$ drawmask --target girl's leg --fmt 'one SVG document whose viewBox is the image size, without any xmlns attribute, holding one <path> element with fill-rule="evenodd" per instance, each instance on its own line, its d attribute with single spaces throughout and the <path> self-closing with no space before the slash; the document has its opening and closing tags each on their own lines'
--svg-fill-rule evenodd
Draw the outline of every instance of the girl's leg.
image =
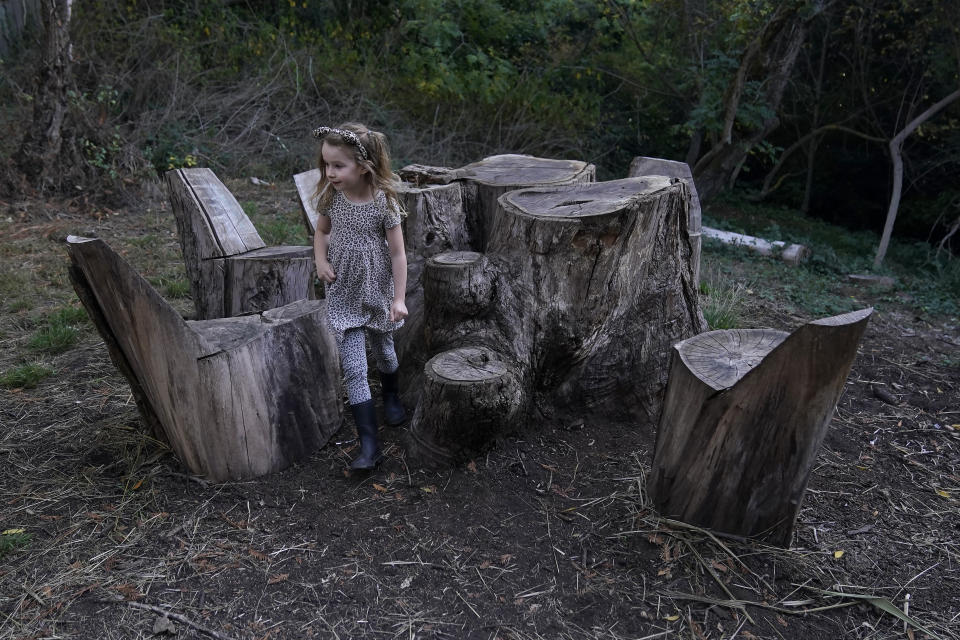
<svg viewBox="0 0 960 640">
<path fill-rule="evenodd" d="M 371 350 L 378 369 L 383 393 L 384 415 L 386 424 L 393 427 L 402 425 L 406 420 L 406 413 L 399 397 L 398 360 L 395 352 L 392 332 L 385 333 L 370 331 Z"/>
<path fill-rule="evenodd" d="M 395 352 L 394 343 L 392 332 L 381 332 L 370 330 L 369 333 L 372 354 L 380 373 L 393 373 L 397 371 L 398 367 L 398 360 Z"/>
<path fill-rule="evenodd" d="M 373 469 L 379 464 L 383 457 L 378 443 L 377 432 L 376 413 L 367 381 L 367 368 L 364 333 L 363 329 L 348 329 L 337 341 L 351 410 L 356 424 L 358 437 L 361 445 L 361 454 L 349 464 L 352 469 Z"/>
<path fill-rule="evenodd" d="M 367 362 L 363 329 L 357 328 L 345 330 L 342 335 L 338 336 L 338 348 L 349 401 L 352 406 L 371 399 L 369 387 L 367 380 Z"/>
</svg>

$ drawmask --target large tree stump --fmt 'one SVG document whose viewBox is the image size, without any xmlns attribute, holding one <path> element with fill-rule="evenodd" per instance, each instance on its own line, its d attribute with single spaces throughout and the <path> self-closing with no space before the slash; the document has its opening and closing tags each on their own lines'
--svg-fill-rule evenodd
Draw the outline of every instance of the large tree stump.
<svg viewBox="0 0 960 640">
<path fill-rule="evenodd" d="M 516 360 L 529 366 L 529 384 L 549 405 L 573 409 L 586 406 L 604 413 L 653 422 L 657 416 L 666 379 L 670 345 L 706 329 L 691 269 L 691 251 L 687 230 L 688 191 L 684 183 L 661 177 L 647 177 L 586 184 L 554 189 L 523 189 L 501 196 L 502 212 L 491 231 L 488 254 L 502 275 L 497 283 L 501 327 L 506 327 Z"/>
<path fill-rule="evenodd" d="M 560 419 L 592 413 L 652 424 L 659 412 L 671 344 L 705 328 L 690 268 L 690 247 L 686 234 L 688 192 L 683 182 L 654 177 L 511 191 L 500 197 L 500 210 L 492 217 L 486 253 L 452 252 L 432 257 L 424 274 L 428 349 L 482 348 L 496 356 L 516 381 L 520 395 L 517 405 L 523 420 Z M 430 432 L 432 441 L 462 439 L 474 418 L 469 404 L 450 405 L 439 420 L 429 417 L 441 387 L 424 384 L 418 409 L 411 422 L 411 432 Z"/>
<path fill-rule="evenodd" d="M 206 321 L 184 321 L 143 278 L 102 241 L 70 236 L 67 241 L 71 260 L 70 276 L 79 297 L 107 345 L 112 359 L 129 381 L 144 421 L 169 442 L 173 450 L 191 471 L 217 481 L 246 478 L 275 471 L 304 458 L 326 441 L 342 425 L 341 380 L 334 339 L 326 327 L 325 302 L 302 300 L 255 315 Z"/>
<path fill-rule="evenodd" d="M 805 324 L 792 334 L 768 330 L 732 330 L 703 333 L 675 345 L 665 402 L 658 430 L 654 459 L 649 481 L 650 493 L 662 515 L 700 526 L 738 535 L 759 537 L 782 546 L 790 545 L 794 524 L 813 465 L 846 380 L 872 309 L 865 309 Z"/>
<path fill-rule="evenodd" d="M 501 361 L 496 353 L 482 348 L 464 347 L 440 353 L 429 360 L 425 367 L 423 402 L 418 404 L 410 426 L 411 453 L 414 457 L 433 466 L 445 466 L 464 462 L 485 452 L 510 425 L 523 399 L 509 365 Z"/>
<path fill-rule="evenodd" d="M 213 172 L 205 168 L 169 170 L 164 176 L 176 221 L 197 318 L 208 319 L 254 313 L 312 297 L 314 266 L 312 247 L 283 246 L 267 247 L 234 197 Z"/>
<path fill-rule="evenodd" d="M 688 231 L 691 247 L 691 259 L 694 282 L 699 287 L 699 279 L 701 248 L 701 225 L 702 213 L 700 201 L 689 164 L 682 162 L 650 157 L 637 156 L 632 160 L 628 172 L 628 177 L 638 177 L 646 175 L 661 175 L 673 178 L 682 179 L 686 184 L 690 193 Z"/>
</svg>

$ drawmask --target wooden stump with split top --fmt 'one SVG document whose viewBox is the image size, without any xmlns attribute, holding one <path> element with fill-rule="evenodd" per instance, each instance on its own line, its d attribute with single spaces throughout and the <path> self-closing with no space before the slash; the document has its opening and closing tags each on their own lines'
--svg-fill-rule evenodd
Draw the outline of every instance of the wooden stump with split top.
<svg viewBox="0 0 960 640">
<path fill-rule="evenodd" d="M 189 168 L 168 171 L 165 176 L 170 201 L 174 213 L 197 319 L 212 319 L 260 312 L 295 301 L 313 298 L 314 261 L 311 246 L 287 246 L 267 247 L 235 198 L 209 168 Z"/>
<path fill-rule="evenodd" d="M 273 472 L 304 458 L 325 442 L 342 424 L 342 385 L 334 338 L 327 328 L 325 302 L 302 300 L 258 314 L 203 321 L 184 321 L 145 280 L 101 240 L 69 236 L 67 242 L 71 263 L 69 274 L 77 294 L 107 346 L 112 360 L 128 381 L 142 418 L 160 440 L 165 440 L 190 471 L 216 481 L 248 478 Z"/>
<path fill-rule="evenodd" d="M 726 533 L 760 538 L 781 546 L 789 546 L 795 521 L 815 460 L 847 378 L 872 309 L 865 309 L 804 324 L 792 334 L 767 329 L 710 331 L 675 344 L 668 387 L 659 425 L 649 490 L 661 515 Z"/>
</svg>

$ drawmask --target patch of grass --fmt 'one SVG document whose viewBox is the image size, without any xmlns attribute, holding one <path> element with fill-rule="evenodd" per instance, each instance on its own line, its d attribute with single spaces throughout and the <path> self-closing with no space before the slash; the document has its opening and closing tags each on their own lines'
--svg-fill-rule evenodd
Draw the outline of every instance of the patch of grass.
<svg viewBox="0 0 960 640">
<path fill-rule="evenodd" d="M 182 275 L 162 275 L 148 278 L 148 280 L 166 299 L 181 299 L 190 297 L 190 282 Z"/>
<path fill-rule="evenodd" d="M 54 370 L 44 365 L 36 363 L 29 363 L 14 368 L 0 375 L 0 386 L 7 388 L 35 388 L 39 382 L 53 374 Z"/>
<path fill-rule="evenodd" d="M 87 323 L 88 317 L 84 309 L 77 306 L 66 306 L 49 313 L 44 319 L 41 327 L 33 333 L 28 343 L 29 348 L 35 351 L 57 354 L 72 348 L 78 341 L 80 332 L 76 326 Z"/>
<path fill-rule="evenodd" d="M 86 323 L 89 319 L 85 309 L 80 306 L 70 306 L 58 309 L 48 316 L 48 322 L 52 325 L 77 325 Z"/>
<path fill-rule="evenodd" d="M 30 301 L 24 298 L 15 298 L 8 303 L 7 310 L 11 313 L 18 313 L 25 310 L 29 309 L 31 305 Z"/>
<path fill-rule="evenodd" d="M 744 297 L 749 289 L 742 283 L 733 281 L 728 278 L 722 278 L 718 271 L 713 273 L 700 284 L 702 312 L 710 330 L 733 329 L 741 326 L 744 302 Z"/>
<path fill-rule="evenodd" d="M 262 213 L 256 202 L 246 201 L 241 205 L 267 246 L 292 245 L 307 245 L 309 241 L 306 231 L 299 215 L 295 212 L 286 212 L 274 214 Z"/>
<path fill-rule="evenodd" d="M 78 340 L 79 332 L 73 326 L 57 325 L 48 325 L 40 329 L 31 336 L 28 345 L 32 350 L 46 353 L 55 354 L 61 353 L 68 350 L 74 346 Z"/>
<path fill-rule="evenodd" d="M 5 555 L 28 545 L 32 536 L 23 529 L 8 529 L 0 532 L 0 558 L 4 557 Z"/>
<path fill-rule="evenodd" d="M 188 298 L 190 297 L 190 284 L 185 278 L 179 278 L 166 281 L 164 285 L 164 295 L 169 298 L 179 299 Z"/>
</svg>

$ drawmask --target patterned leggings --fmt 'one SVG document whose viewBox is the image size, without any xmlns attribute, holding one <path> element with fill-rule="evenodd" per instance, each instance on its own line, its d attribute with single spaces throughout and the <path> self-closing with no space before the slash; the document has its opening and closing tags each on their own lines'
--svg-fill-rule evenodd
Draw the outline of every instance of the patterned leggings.
<svg viewBox="0 0 960 640">
<path fill-rule="evenodd" d="M 367 361 L 363 328 L 352 328 L 342 332 L 337 342 L 350 405 L 359 404 L 372 398 L 367 380 Z M 392 333 L 372 330 L 366 331 L 370 339 L 372 355 L 380 372 L 391 373 L 397 370 L 398 364 Z"/>
</svg>

